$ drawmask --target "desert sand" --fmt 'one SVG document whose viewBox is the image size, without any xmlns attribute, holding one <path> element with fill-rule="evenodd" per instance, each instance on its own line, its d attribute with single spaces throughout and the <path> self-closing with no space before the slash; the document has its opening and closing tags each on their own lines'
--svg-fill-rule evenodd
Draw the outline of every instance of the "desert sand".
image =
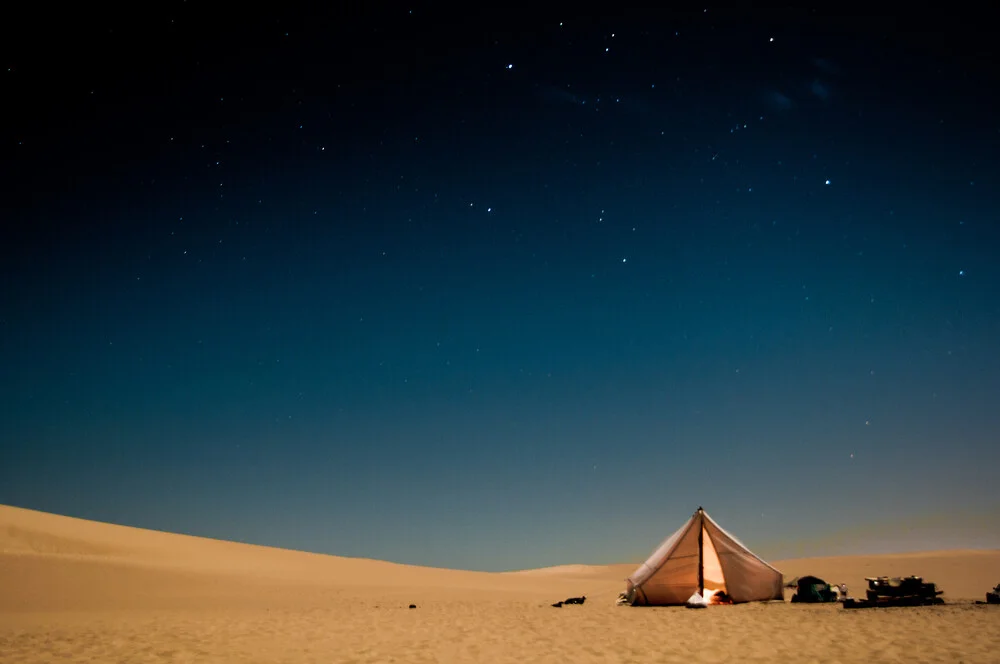
<svg viewBox="0 0 1000 664">
<path fill-rule="evenodd" d="M 1000 551 L 954 551 L 770 561 L 789 578 L 808 573 L 848 586 L 863 597 L 864 576 L 918 574 L 945 590 L 946 606 L 846 611 L 836 605 L 796 605 L 778 602 L 713 607 L 706 609 L 617 607 L 614 601 L 636 563 L 604 566 L 572 565 L 520 572 L 490 573 L 414 567 L 373 560 L 334 557 L 137 529 L 0 506 L 0 663 L 69 662 L 643 662 L 1000 662 L 1000 607 L 973 604 L 1000 581 Z M 586 594 L 585 605 L 551 608 L 553 601 Z"/>
</svg>

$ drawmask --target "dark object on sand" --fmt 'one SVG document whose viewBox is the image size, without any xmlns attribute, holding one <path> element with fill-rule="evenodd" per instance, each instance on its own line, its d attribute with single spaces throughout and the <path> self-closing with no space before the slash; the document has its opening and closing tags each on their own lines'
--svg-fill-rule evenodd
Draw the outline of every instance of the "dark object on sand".
<svg viewBox="0 0 1000 664">
<path fill-rule="evenodd" d="M 410 604 L 409 607 L 409 609 L 415 609 L 418 607 L 414 604 Z"/>
<path fill-rule="evenodd" d="M 866 578 L 869 585 L 865 600 L 851 598 L 844 601 L 844 608 L 896 607 L 901 606 L 919 606 L 939 604 L 944 604 L 943 598 L 939 597 L 945 591 L 937 590 L 936 584 L 923 581 L 922 577 L 912 576 L 908 577 L 872 577 Z"/>
<path fill-rule="evenodd" d="M 551 605 L 551 606 L 556 608 L 560 608 L 564 605 L 576 604 L 583 605 L 586 599 L 585 595 L 580 597 L 572 597 L 567 599 L 563 601 L 557 602 Z"/>
<path fill-rule="evenodd" d="M 818 603 L 833 602 L 837 601 L 837 593 L 835 593 L 829 584 L 822 579 L 814 576 L 804 576 L 798 578 L 796 584 L 796 592 L 791 598 L 791 602 L 796 603 Z"/>
<path fill-rule="evenodd" d="M 993 590 L 992 592 L 986 592 L 986 604 L 1000 604 L 1000 584 L 998 584 Z"/>
</svg>

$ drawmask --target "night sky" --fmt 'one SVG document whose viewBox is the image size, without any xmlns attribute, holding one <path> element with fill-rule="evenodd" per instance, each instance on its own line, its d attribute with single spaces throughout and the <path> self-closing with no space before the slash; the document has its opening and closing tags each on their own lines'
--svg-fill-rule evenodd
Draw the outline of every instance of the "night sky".
<svg viewBox="0 0 1000 664">
<path fill-rule="evenodd" d="M 417 564 L 495 570 L 560 564 L 640 561 L 700 505 L 760 554 L 775 557 L 923 548 L 1000 547 L 1000 214 L 1000 114 L 996 48 L 981 16 L 847 17 L 813 10 L 608 12 L 432 9 L 374 3 L 333 10 L 282 3 L 259 14 L 220 11 L 192 1 L 142 5 L 144 13 L 18 9 L 0 27 L 4 121 L 0 128 L 0 367 L 0 502 L 85 518 L 226 539 Z"/>
</svg>

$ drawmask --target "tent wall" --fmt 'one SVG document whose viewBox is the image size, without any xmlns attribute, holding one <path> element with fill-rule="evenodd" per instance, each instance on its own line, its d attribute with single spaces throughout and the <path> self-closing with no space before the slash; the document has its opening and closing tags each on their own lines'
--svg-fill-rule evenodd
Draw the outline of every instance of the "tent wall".
<svg viewBox="0 0 1000 664">
<path fill-rule="evenodd" d="M 643 585 L 666 561 L 672 554 L 680 541 L 685 537 L 694 524 L 694 518 L 691 518 L 675 532 L 665 540 L 661 544 L 649 557 L 628 579 L 636 586 Z"/>
<path fill-rule="evenodd" d="M 759 558 L 705 514 L 705 528 L 714 544 L 726 582 L 727 592 L 734 602 L 760 601 L 783 598 L 783 574 Z"/>
<path fill-rule="evenodd" d="M 690 521 L 680 532 L 680 536 L 673 543 L 664 559 L 648 564 L 643 568 L 647 573 L 640 584 L 633 580 L 633 584 L 639 588 L 637 596 L 643 604 L 683 604 L 692 594 L 691 588 L 697 588 L 698 580 L 698 533 L 701 525 Z"/>
</svg>

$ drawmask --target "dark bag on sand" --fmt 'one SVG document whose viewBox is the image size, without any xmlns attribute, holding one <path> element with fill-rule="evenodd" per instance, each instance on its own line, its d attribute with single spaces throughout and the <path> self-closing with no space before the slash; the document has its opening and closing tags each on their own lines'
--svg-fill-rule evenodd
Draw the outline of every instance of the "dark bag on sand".
<svg viewBox="0 0 1000 664">
<path fill-rule="evenodd" d="M 583 605 L 586 599 L 585 595 L 580 597 L 572 597 L 567 599 L 563 601 L 557 602 L 551 605 L 553 607 L 560 608 L 564 605 L 578 604 Z"/>
<path fill-rule="evenodd" d="M 838 599 L 836 593 L 832 590 L 831 586 L 822 579 L 812 576 L 804 576 L 797 579 L 797 588 L 796 592 L 791 599 L 792 602 L 811 603 L 817 603 L 834 602 Z"/>
</svg>

